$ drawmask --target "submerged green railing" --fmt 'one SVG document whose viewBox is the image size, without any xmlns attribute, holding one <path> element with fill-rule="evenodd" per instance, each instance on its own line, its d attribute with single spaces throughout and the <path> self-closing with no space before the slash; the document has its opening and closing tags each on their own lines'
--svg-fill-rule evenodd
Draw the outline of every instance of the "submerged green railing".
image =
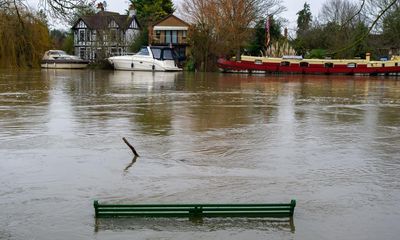
<svg viewBox="0 0 400 240">
<path fill-rule="evenodd" d="M 292 200 L 288 203 L 250 204 L 100 204 L 96 199 L 94 202 L 95 216 L 99 218 L 102 217 L 187 217 L 191 218 L 202 217 L 268 217 L 279 218 L 292 217 L 294 213 L 294 209 L 296 205 L 296 200 Z"/>
</svg>

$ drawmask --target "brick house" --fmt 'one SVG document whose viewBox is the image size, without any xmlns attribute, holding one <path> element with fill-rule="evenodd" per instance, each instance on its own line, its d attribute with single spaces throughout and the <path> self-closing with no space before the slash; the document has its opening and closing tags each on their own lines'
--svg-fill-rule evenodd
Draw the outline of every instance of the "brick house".
<svg viewBox="0 0 400 240">
<path fill-rule="evenodd" d="M 172 46 L 175 50 L 181 59 L 186 57 L 187 53 L 187 49 L 188 45 L 187 36 L 190 25 L 186 22 L 182 20 L 174 15 L 170 15 L 151 25 L 148 30 L 149 34 L 148 39 L 149 44 L 154 45 L 163 46 Z"/>
</svg>

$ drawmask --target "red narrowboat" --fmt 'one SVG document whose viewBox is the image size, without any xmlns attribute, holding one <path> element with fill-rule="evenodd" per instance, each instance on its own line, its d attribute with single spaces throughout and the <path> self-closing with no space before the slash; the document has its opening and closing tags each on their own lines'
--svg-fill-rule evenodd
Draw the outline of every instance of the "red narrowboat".
<svg viewBox="0 0 400 240">
<path fill-rule="evenodd" d="M 300 56 L 284 56 L 281 58 L 264 57 L 242 56 L 240 61 L 228 60 L 222 58 L 218 60 L 218 67 L 223 71 L 233 72 L 264 73 L 277 73 L 300 74 L 344 74 L 351 75 L 355 74 L 366 75 L 400 75 L 400 56 L 393 56 L 390 60 L 382 61 L 370 61 L 370 54 L 367 54 L 366 59 L 304 59 Z"/>
</svg>

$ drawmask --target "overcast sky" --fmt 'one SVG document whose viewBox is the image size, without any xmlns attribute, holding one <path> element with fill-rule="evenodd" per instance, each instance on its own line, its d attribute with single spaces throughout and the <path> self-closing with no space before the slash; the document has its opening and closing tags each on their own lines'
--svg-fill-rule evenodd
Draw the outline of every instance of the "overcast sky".
<svg viewBox="0 0 400 240">
<path fill-rule="evenodd" d="M 317 16 L 323 3 L 325 0 L 283 0 L 283 4 L 288 9 L 281 16 L 289 20 L 289 28 L 293 30 L 296 26 L 297 17 L 296 13 L 302 9 L 305 2 L 306 1 L 310 4 L 311 10 L 313 17 Z M 129 0 L 107 0 L 107 11 L 113 11 L 118 12 L 124 14 L 129 5 Z M 33 8 L 39 1 L 31 0 L 27 0 Z M 175 6 L 179 6 L 180 2 L 184 0 L 173 0 Z M 60 28 L 60 24 L 58 23 L 53 27 Z M 66 26 L 62 28 L 69 28 Z"/>
</svg>

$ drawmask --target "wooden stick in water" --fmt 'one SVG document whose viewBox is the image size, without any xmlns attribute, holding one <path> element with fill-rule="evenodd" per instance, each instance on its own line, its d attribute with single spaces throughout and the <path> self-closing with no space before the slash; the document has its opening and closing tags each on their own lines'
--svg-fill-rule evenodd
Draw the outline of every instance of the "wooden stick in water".
<svg viewBox="0 0 400 240">
<path fill-rule="evenodd" d="M 123 140 L 128 146 L 132 151 L 135 156 L 138 157 L 139 157 L 139 156 L 134 147 L 127 141 L 125 137 L 122 138 Z"/>
</svg>

